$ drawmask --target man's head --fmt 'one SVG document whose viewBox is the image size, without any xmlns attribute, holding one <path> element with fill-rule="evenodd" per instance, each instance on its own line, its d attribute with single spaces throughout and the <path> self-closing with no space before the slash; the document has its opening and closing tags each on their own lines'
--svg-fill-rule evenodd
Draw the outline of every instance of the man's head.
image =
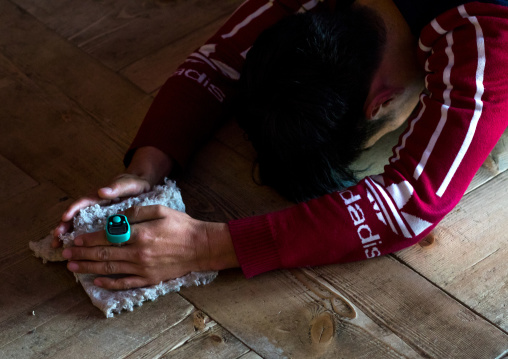
<svg viewBox="0 0 508 359">
<path fill-rule="evenodd" d="M 237 118 L 240 125 L 246 132 L 258 154 L 259 176 L 262 182 L 273 187 L 286 197 L 295 201 L 307 200 L 348 186 L 356 182 L 355 173 L 348 167 L 379 133 L 385 132 L 398 118 L 391 104 L 399 98 L 391 88 L 385 91 L 377 74 L 382 65 L 386 49 L 386 30 L 383 20 L 373 11 L 365 7 L 355 6 L 349 11 L 337 13 L 309 13 L 292 16 L 264 32 L 249 51 L 240 82 L 240 97 L 238 103 Z"/>
</svg>

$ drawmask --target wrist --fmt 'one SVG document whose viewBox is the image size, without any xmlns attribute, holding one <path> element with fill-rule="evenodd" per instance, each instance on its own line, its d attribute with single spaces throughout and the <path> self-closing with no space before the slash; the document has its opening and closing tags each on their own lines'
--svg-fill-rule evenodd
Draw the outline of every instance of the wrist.
<svg viewBox="0 0 508 359">
<path fill-rule="evenodd" d="M 173 160 L 165 153 L 155 147 L 147 146 L 138 148 L 134 154 L 131 162 L 125 172 L 142 178 L 148 181 L 152 186 L 161 182 L 163 178 L 169 175 L 173 167 Z"/>
<path fill-rule="evenodd" d="M 206 267 L 210 270 L 220 270 L 239 267 L 239 263 L 235 252 L 228 226 L 226 223 L 220 223 L 204 222 L 205 227 L 206 239 L 208 250 L 208 257 Z"/>
</svg>

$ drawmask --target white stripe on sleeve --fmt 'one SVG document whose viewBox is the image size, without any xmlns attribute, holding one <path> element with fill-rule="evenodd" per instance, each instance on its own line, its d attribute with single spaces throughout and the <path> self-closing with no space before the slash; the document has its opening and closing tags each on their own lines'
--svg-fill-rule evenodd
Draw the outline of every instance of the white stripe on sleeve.
<svg viewBox="0 0 508 359">
<path fill-rule="evenodd" d="M 237 34 L 241 29 L 247 25 L 253 20 L 258 17 L 273 6 L 273 1 L 269 1 L 264 5 L 244 19 L 244 20 L 235 26 L 229 33 L 222 35 L 222 39 L 230 38 Z"/>
<path fill-rule="evenodd" d="M 483 32 L 478 20 L 475 16 L 469 17 L 463 5 L 459 5 L 459 12 L 463 18 L 466 18 L 474 25 L 476 33 L 476 40 L 478 55 L 478 60 L 476 74 L 476 92 L 474 97 L 475 103 L 475 110 L 468 129 L 465 139 L 451 167 L 439 189 L 436 193 L 440 198 L 443 195 L 451 181 L 464 157 L 472 141 L 480 118 L 483 110 L 483 102 L 481 99 L 484 92 L 484 87 L 483 83 L 485 66 L 485 46 Z"/>
<path fill-rule="evenodd" d="M 431 51 L 432 48 L 424 45 L 422 42 L 421 37 L 419 40 L 419 47 L 422 51 L 426 53 Z"/>
<path fill-rule="evenodd" d="M 415 169 L 413 176 L 416 180 L 418 180 L 425 167 L 428 160 L 431 155 L 444 126 L 447 121 L 448 110 L 451 103 L 450 94 L 453 87 L 450 81 L 451 70 L 454 65 L 454 55 L 452 50 L 453 40 L 453 32 L 449 32 L 446 36 L 448 46 L 445 50 L 448 57 L 448 64 L 443 73 L 443 81 L 447 87 L 444 91 L 443 95 L 444 103 L 441 107 L 441 118 L 425 150 L 419 163 Z"/>
<path fill-rule="evenodd" d="M 431 25 L 436 32 L 441 35 L 443 35 L 448 32 L 442 28 L 439 24 L 436 19 L 434 19 L 431 21 Z"/>
</svg>

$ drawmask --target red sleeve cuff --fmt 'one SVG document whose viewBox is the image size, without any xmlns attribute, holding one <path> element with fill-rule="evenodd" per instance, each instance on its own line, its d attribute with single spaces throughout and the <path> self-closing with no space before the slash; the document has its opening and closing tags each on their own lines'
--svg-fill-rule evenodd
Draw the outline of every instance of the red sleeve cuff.
<svg viewBox="0 0 508 359">
<path fill-rule="evenodd" d="M 261 273 L 276 269 L 281 268 L 281 262 L 278 248 L 273 237 L 271 226 L 267 215 L 252 217 L 243 219 L 230 221 L 228 224 L 236 254 L 244 275 L 248 278 L 250 278 Z"/>
</svg>

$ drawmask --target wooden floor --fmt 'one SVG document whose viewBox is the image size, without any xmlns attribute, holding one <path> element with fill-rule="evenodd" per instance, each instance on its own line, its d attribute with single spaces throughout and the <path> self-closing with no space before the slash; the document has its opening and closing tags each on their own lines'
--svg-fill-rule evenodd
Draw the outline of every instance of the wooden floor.
<svg viewBox="0 0 508 359">
<path fill-rule="evenodd" d="M 108 320 L 95 308 L 63 263 L 43 265 L 28 249 L 28 241 L 44 237 L 55 226 L 63 210 L 78 197 L 103 184 L 122 169 L 122 157 L 158 89 L 186 55 L 204 41 L 239 4 L 241 0 L 0 0 L 0 358 L 162 358 L 385 358 L 508 358 L 508 173 L 497 170 L 504 157 L 498 153 L 480 171 L 468 194 L 438 228 L 436 244 L 429 246 L 418 245 L 396 254 L 361 263 L 271 272 L 246 281 L 239 270 L 225 271 L 209 286 L 189 288 Z M 179 183 L 190 214 L 201 219 L 222 221 L 277 209 L 289 205 L 269 189 L 256 186 L 251 179 L 252 150 L 235 124 L 228 124 L 208 143 Z M 379 155 L 371 151 L 362 164 L 381 158 L 371 169 L 379 168 L 385 155 Z M 378 152 L 392 144 L 387 138 Z"/>
</svg>

